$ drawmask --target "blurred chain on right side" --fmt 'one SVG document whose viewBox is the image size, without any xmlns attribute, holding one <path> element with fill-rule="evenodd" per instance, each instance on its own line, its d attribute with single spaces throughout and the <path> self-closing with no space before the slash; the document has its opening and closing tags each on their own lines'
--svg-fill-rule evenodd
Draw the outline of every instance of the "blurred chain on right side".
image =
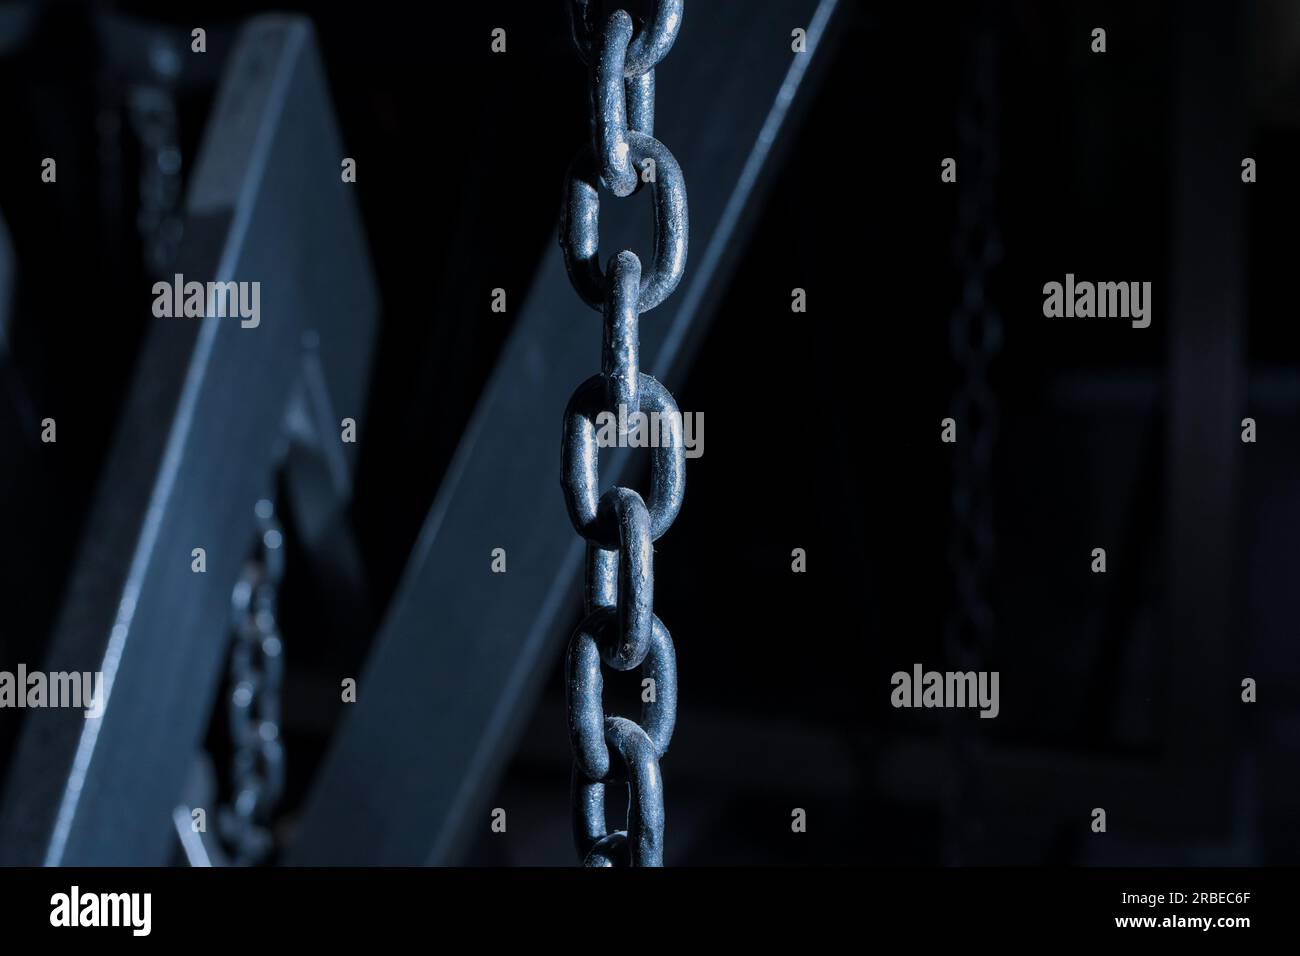
<svg viewBox="0 0 1300 956">
<path fill-rule="evenodd" d="M 950 318 L 950 346 L 959 379 L 950 414 L 956 423 L 956 443 L 951 446 L 953 464 L 949 558 L 954 582 L 953 608 L 945 628 L 945 653 L 950 670 L 978 672 L 987 668 L 994 634 L 991 582 L 995 560 L 993 459 L 998 427 L 998 403 L 990 383 L 990 367 L 1002 348 L 1002 317 L 988 297 L 989 275 L 1002 259 L 1003 250 L 997 223 L 995 183 L 999 159 L 998 101 L 997 96 L 998 48 L 995 29 L 985 16 L 972 32 L 957 120 L 958 200 L 953 252 L 961 286 L 959 301 Z M 953 709 L 947 722 L 951 775 L 945 795 L 943 852 L 945 865 L 968 865 L 981 835 L 984 810 L 979 765 L 983 742 L 975 715 L 963 709 Z"/>
</svg>

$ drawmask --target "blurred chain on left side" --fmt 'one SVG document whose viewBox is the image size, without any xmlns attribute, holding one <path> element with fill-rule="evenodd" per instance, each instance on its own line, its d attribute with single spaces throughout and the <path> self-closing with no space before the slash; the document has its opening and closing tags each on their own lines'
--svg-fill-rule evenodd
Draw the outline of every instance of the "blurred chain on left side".
<svg viewBox="0 0 1300 956">
<path fill-rule="evenodd" d="M 219 808 L 220 834 L 234 865 L 257 865 L 267 861 L 275 848 L 270 822 L 284 787 L 284 754 L 280 734 L 280 700 L 283 671 L 283 648 L 277 617 L 279 588 L 284 568 L 283 536 L 271 500 L 263 499 L 256 503 L 258 542 L 232 593 L 232 640 L 226 709 L 233 754 L 231 765 L 232 790 L 229 801 Z"/>
</svg>

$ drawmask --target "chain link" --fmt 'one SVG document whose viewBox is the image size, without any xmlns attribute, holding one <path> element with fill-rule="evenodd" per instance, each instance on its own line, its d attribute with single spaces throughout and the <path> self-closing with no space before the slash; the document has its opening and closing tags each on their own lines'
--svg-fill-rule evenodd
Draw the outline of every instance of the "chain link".
<svg viewBox="0 0 1300 956">
<path fill-rule="evenodd" d="M 284 554 L 282 533 L 270 500 L 257 501 L 258 543 L 255 555 L 247 564 L 232 594 L 234 640 L 230 659 L 227 710 L 232 747 L 232 799 L 220 811 L 221 835 L 230 848 L 234 865 L 255 865 L 266 861 L 275 847 L 269 823 L 284 786 L 284 757 L 280 734 L 280 698 L 283 670 L 282 645 L 277 619 L 278 588 L 283 575 Z"/>
<path fill-rule="evenodd" d="M 986 667 L 994 629 L 990 589 L 995 550 L 993 511 L 993 453 L 998 427 L 998 407 L 988 374 L 1002 346 L 1002 318 L 987 295 L 988 275 L 1003 258 L 996 216 L 995 180 L 998 164 L 997 51 L 994 33 L 986 28 L 974 35 L 970 65 L 971 79 L 964 92 L 958 116 L 959 195 L 953 253 L 962 284 L 961 298 L 950 319 L 950 347 L 961 378 L 951 413 L 960 431 L 953 449 L 952 526 L 949 556 L 955 581 L 955 609 L 947 624 L 945 643 L 950 666 L 963 671 L 978 671 Z M 950 865 L 965 862 L 969 842 L 980 822 L 976 768 L 980 740 L 957 712 L 950 726 L 954 774 L 946 815 L 948 835 L 944 848 Z"/>
<path fill-rule="evenodd" d="M 687 202 L 683 173 L 669 150 L 653 136 L 655 84 L 654 68 L 672 46 L 681 23 L 683 0 L 657 0 L 652 16 L 638 27 L 626 10 L 615 10 L 598 22 L 600 4 L 587 0 L 569 0 L 574 43 L 591 69 L 592 140 L 569 165 L 560 225 L 560 242 L 570 278 L 581 299 L 604 315 L 601 372 L 577 387 L 564 414 L 560 478 L 572 524 L 587 541 L 584 617 L 570 641 L 564 661 L 568 726 L 574 761 L 571 783 L 575 845 L 585 866 L 661 866 L 663 858 L 664 806 L 659 762 L 667 750 L 676 720 L 677 686 L 675 651 L 671 636 L 653 610 L 653 543 L 670 528 L 680 509 L 685 487 L 685 452 L 680 414 L 669 390 L 639 368 L 639 318 L 671 295 L 684 272 L 688 233 Z M 649 501 L 630 488 L 616 487 L 600 494 L 596 418 L 605 411 L 616 413 L 625 422 L 636 412 L 659 415 L 660 435 L 652 455 Z M 654 255 L 649 269 L 628 249 L 612 257 L 603 272 L 599 262 L 599 190 L 604 187 L 619 198 L 633 194 L 650 178 L 655 208 Z M 641 723 L 604 713 L 602 664 L 620 672 L 643 668 Z M 606 789 L 615 782 L 627 785 L 627 828 L 609 832 L 605 811 Z"/>
</svg>

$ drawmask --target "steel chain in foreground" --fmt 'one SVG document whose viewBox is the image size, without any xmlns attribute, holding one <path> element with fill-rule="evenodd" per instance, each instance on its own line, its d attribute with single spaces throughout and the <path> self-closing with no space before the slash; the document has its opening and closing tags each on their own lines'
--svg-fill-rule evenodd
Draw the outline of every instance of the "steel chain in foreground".
<svg viewBox="0 0 1300 956">
<path fill-rule="evenodd" d="M 961 300 L 950 317 L 951 352 L 961 377 L 951 413 L 961 431 L 953 448 L 952 524 L 949 556 L 955 583 L 954 612 L 946 627 L 946 655 L 953 670 L 980 672 L 987 667 L 994 629 L 991 583 L 995 552 L 993 497 L 993 454 L 998 428 L 998 406 L 989 380 L 990 366 L 1001 350 L 1002 318 L 988 297 L 988 276 L 1003 258 L 996 216 L 995 181 L 998 167 L 997 46 L 991 29 L 975 33 L 968 70 L 970 77 L 958 114 L 959 158 L 964 183 L 959 196 L 953 252 L 961 283 Z M 946 862 L 952 865 L 969 863 L 970 843 L 979 827 L 978 754 L 980 739 L 958 711 L 950 728 L 954 779 L 946 806 Z"/>
<path fill-rule="evenodd" d="M 560 226 L 560 242 L 571 281 L 582 300 L 604 315 L 602 370 L 576 389 L 563 416 L 561 482 L 572 523 L 587 542 L 585 616 L 569 643 L 565 663 L 568 727 L 573 754 L 572 791 L 575 845 L 585 866 L 660 866 L 663 859 L 664 805 L 659 763 L 667 749 L 675 724 L 677 687 L 674 645 L 668 631 L 653 611 L 653 542 L 669 529 L 681 506 L 686 475 L 681 416 L 669 390 L 639 368 L 639 317 L 669 297 L 684 273 L 688 232 L 686 191 L 682 171 L 668 149 L 653 137 L 654 68 L 671 47 L 681 23 L 683 0 L 658 0 L 649 21 L 636 25 L 627 11 L 615 10 L 598 23 L 598 4 L 587 0 L 569 0 L 574 42 L 591 71 L 592 139 L 569 166 Z M 649 501 L 625 486 L 599 493 L 597 419 L 605 412 L 633 425 L 619 439 L 634 431 L 637 411 L 661 423 L 653 452 Z M 653 258 L 647 268 L 631 250 L 617 253 L 601 271 L 598 241 L 600 188 L 624 198 L 647 183 L 653 187 L 655 215 Z M 643 669 L 641 723 L 604 713 L 602 666 L 619 671 Z M 624 783 L 628 792 L 627 827 L 609 832 L 605 812 L 606 791 L 610 783 Z"/>
<path fill-rule="evenodd" d="M 284 558 L 283 537 L 270 500 L 257 501 L 258 541 L 256 555 L 247 564 L 232 594 L 234 642 L 231 652 L 227 708 L 232 747 L 233 797 L 220 813 L 221 835 L 231 850 L 231 862 L 236 865 L 255 865 L 266 861 L 275 847 L 269 823 L 284 786 L 284 757 L 280 734 L 280 698 L 283 670 L 282 645 L 277 619 L 278 588 L 283 575 Z"/>
</svg>

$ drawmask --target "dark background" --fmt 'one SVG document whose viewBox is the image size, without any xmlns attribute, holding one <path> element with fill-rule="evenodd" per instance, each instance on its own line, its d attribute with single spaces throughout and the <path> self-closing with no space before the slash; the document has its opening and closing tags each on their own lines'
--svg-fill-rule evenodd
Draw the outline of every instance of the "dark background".
<svg viewBox="0 0 1300 956">
<path fill-rule="evenodd" d="M 656 545 L 656 611 L 677 641 L 682 708 L 665 763 L 669 863 L 938 863 L 953 857 L 947 724 L 967 719 L 983 742 L 961 861 L 1030 863 L 1298 863 L 1300 664 L 1294 651 L 1300 348 L 1291 311 L 1296 185 L 1300 16 L 1282 4 L 1000 3 L 984 9 L 845 2 L 832 59 L 743 240 L 743 253 L 689 374 L 673 386 L 680 407 L 706 417 L 705 455 L 689 461 L 686 502 L 672 531 Z M 560 3 L 297 5 L 314 20 L 346 149 L 359 158 L 358 194 L 384 308 L 352 517 L 367 580 L 358 594 L 323 595 L 290 555 L 282 612 L 290 670 L 283 704 L 290 777 L 280 832 L 285 841 L 338 715 L 298 704 L 357 669 L 511 321 L 485 308 L 495 286 L 520 300 L 554 234 L 563 170 L 587 131 L 585 78 Z M 137 294 L 147 270 L 135 218 L 137 147 L 128 131 L 105 145 L 132 68 L 107 50 L 94 17 L 114 13 L 209 32 L 208 76 L 188 76 L 178 98 L 183 158 L 192 159 L 232 30 L 261 4 L 65 4 L 49 4 L 32 36 L 0 53 L 0 203 L 18 255 L 18 295 L 4 374 L 0 666 L 39 660 L 142 337 L 152 320 Z M 955 478 L 939 429 L 961 381 L 948 330 L 963 285 L 952 242 L 965 178 L 941 184 L 940 159 L 958 154 L 957 127 L 977 17 L 997 36 L 996 219 L 1005 253 L 987 286 L 1006 328 L 991 374 L 999 421 L 992 467 L 995 556 L 988 590 L 996 626 L 984 666 L 1001 672 L 1000 717 L 891 709 L 889 676 L 916 663 L 946 670 L 943 631 L 956 610 L 949 544 Z M 510 833 L 475 840 L 466 864 L 568 863 L 568 753 L 559 655 L 490 805 L 510 809 Z M 1188 357 L 1179 341 L 1240 356 L 1237 395 L 1192 432 L 1227 424 L 1209 456 L 1185 453 L 1170 423 L 1184 394 L 1170 369 Z M 1069 272 L 1089 281 L 1152 281 L 1153 324 L 1043 318 L 1041 286 Z M 1236 204 L 1187 220 L 1189 151 L 1206 142 L 1242 142 L 1259 164 L 1259 183 L 1241 184 L 1238 154 L 1220 168 Z M 1235 286 L 1243 311 L 1189 333 L 1178 286 L 1203 248 L 1230 252 L 1202 265 Z M 1206 62 L 1179 51 L 1213 46 L 1241 19 L 1240 85 L 1187 107 Z M 1219 608 L 1209 657 L 1184 634 L 1202 599 Z M 60 420 L 58 446 L 36 444 L 31 409 Z M 1089 832 L 1090 811 L 1124 795 L 1104 837 Z M 57 152 L 60 189 L 42 190 L 31 170 Z M 0 775 L 19 724 L 0 713 Z M 487 55 L 490 28 L 508 24 L 509 55 Z M 1239 702 L 1244 676 L 1260 681 L 1259 704 Z M 1108 53 L 1088 52 L 1092 27 L 1107 28 Z M 791 548 L 808 550 L 808 574 L 790 573 Z M 1257 418 L 1258 443 L 1238 441 L 1243 416 Z M 1108 573 L 1090 574 L 1090 551 L 1107 548 Z M 808 833 L 790 832 L 791 807 L 808 810 Z M 808 313 L 790 313 L 791 288 L 807 289 Z M 688 189 L 727 186 L 687 168 Z M 1206 522 L 1230 529 L 1224 540 L 1199 536 Z M 1190 561 L 1194 574 L 1170 575 L 1171 556 Z M 592 371 L 599 361 L 599 321 L 592 318 Z M 1218 582 L 1213 596 L 1186 580 Z"/>
</svg>

